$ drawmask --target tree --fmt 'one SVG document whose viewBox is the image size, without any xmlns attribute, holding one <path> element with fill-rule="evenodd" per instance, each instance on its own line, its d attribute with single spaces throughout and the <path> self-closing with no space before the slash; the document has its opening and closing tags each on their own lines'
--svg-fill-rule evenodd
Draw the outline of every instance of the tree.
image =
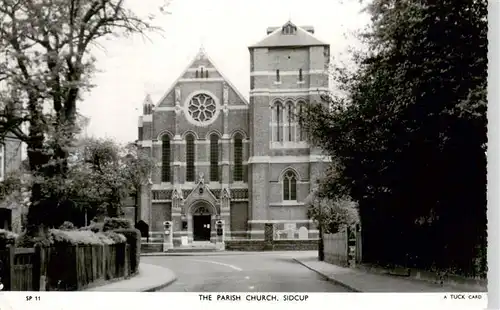
<svg viewBox="0 0 500 310">
<path fill-rule="evenodd" d="M 136 210 L 135 215 L 135 222 L 137 222 L 138 216 L 138 212 L 139 200 L 142 187 L 148 182 L 149 182 L 151 173 L 156 166 L 155 160 L 149 156 L 146 152 L 139 147 L 137 143 L 130 143 L 126 145 L 125 150 L 124 150 L 126 154 L 124 159 L 127 167 L 127 169 L 123 171 L 125 173 L 125 177 L 128 181 L 130 186 L 129 194 L 134 197 Z"/>
<path fill-rule="evenodd" d="M 318 185 L 311 192 L 305 200 L 305 204 L 308 208 L 307 214 L 309 218 L 314 220 L 317 224 L 319 232 L 319 239 L 318 254 L 320 262 L 324 260 L 324 251 L 323 234 L 328 233 L 333 234 L 351 228 L 355 228 L 356 224 L 359 224 L 359 219 L 358 204 L 353 201 L 350 197 L 338 195 L 328 189 L 325 185 L 335 181 L 336 175 L 332 169 L 328 169 L 323 178 L 318 180 Z"/>
<path fill-rule="evenodd" d="M 68 149 L 78 128 L 75 124 L 77 105 L 82 92 L 91 89 L 91 77 L 95 71 L 95 60 L 91 53 L 92 47 L 96 46 L 103 39 L 124 35 L 143 34 L 153 30 L 160 30 L 152 24 L 154 15 L 142 18 L 127 7 L 124 0 L 0 0 L 0 48 L 2 61 L 0 61 L 0 101 L 3 105 L 0 117 L 0 136 L 10 131 L 27 144 L 31 174 L 51 177 L 56 174 L 65 174 L 67 170 Z M 44 224 L 36 221 L 42 211 L 35 207 L 43 200 L 41 178 L 37 178 L 32 187 L 30 212 L 36 212 L 29 217 L 37 225 Z M 48 130 L 53 130 L 58 136 L 50 149 L 45 146 Z M 27 134 L 23 129 L 24 124 L 29 128 Z M 52 112 L 47 114 L 46 107 Z"/>
<path fill-rule="evenodd" d="M 363 240 L 363 259 L 375 263 L 394 263 L 429 269 L 436 268 L 466 275 L 485 276 L 485 256 L 479 265 L 472 263 L 486 248 L 486 152 L 487 2 L 474 0 L 452 1 L 416 1 L 374 0 L 366 7 L 372 18 L 370 27 L 360 37 L 370 49 L 355 53 L 353 58 L 357 64 L 353 71 L 339 68 L 334 77 L 347 96 L 342 97 L 334 94 L 325 95 L 323 99 L 333 107 L 330 111 L 323 103 L 312 105 L 301 118 L 301 123 L 307 128 L 312 143 L 321 146 L 334 157 L 338 177 L 334 183 L 325 184 L 336 194 L 346 194 L 359 201 Z"/>
<path fill-rule="evenodd" d="M 71 186 L 62 187 L 70 189 L 68 196 L 81 201 L 95 201 L 98 205 L 106 204 L 106 212 L 109 217 L 116 217 L 122 214 L 121 208 L 123 200 L 131 196 L 137 196 L 141 186 L 149 177 L 155 165 L 154 161 L 146 155 L 141 153 L 138 147 L 134 144 L 129 144 L 125 146 L 120 145 L 110 139 L 99 139 L 89 138 L 81 141 L 78 151 L 73 153 L 70 169 L 70 178 Z M 64 195 L 58 194 L 59 198 Z"/>
</svg>

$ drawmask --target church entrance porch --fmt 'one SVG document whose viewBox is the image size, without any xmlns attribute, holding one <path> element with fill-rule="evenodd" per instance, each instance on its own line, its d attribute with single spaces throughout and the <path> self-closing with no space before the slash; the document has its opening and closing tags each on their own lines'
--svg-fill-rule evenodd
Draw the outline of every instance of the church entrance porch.
<svg viewBox="0 0 500 310">
<path fill-rule="evenodd" d="M 193 241 L 210 241 L 211 233 L 211 215 L 193 215 Z"/>
<path fill-rule="evenodd" d="M 187 209 L 187 217 L 188 221 L 187 233 L 190 237 L 189 240 L 190 246 L 204 244 L 209 244 L 215 242 L 214 235 L 215 237 L 215 227 L 214 227 L 217 216 L 217 209 L 210 203 L 204 200 L 197 200 Z"/>
</svg>

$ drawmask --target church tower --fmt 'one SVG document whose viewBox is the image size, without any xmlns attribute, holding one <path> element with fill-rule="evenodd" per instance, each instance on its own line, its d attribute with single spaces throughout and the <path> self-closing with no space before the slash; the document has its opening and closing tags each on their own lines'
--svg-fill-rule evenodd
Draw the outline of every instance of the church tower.
<svg viewBox="0 0 500 310">
<path fill-rule="evenodd" d="M 319 151 L 310 147 L 306 141 L 305 133 L 301 131 L 296 115 L 301 112 L 305 105 L 319 100 L 322 92 L 328 91 L 328 78 L 327 69 L 329 62 L 329 45 L 315 38 L 313 27 L 298 27 L 290 21 L 280 27 L 271 27 L 267 29 L 267 36 L 259 42 L 249 47 L 250 55 L 250 96 L 249 105 L 250 157 L 248 162 L 249 176 L 249 216 L 248 227 L 250 238 L 259 239 L 264 238 L 264 223 L 273 223 L 276 230 L 296 231 L 301 227 L 305 227 L 310 231 L 309 238 L 315 238 L 310 234 L 315 230 L 307 216 L 307 210 L 303 202 L 310 192 L 311 184 L 319 174 L 324 161 Z"/>
</svg>

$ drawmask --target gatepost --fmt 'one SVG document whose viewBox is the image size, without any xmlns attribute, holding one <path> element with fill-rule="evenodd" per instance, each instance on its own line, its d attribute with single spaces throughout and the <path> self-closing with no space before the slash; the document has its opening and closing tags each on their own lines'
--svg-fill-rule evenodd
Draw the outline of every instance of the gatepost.
<svg viewBox="0 0 500 310">
<path fill-rule="evenodd" d="M 224 220 L 217 220 L 216 223 L 216 232 L 217 236 L 216 241 L 216 245 L 218 250 L 225 250 L 225 237 L 224 224 Z"/>
<path fill-rule="evenodd" d="M 171 221 L 165 221 L 163 222 L 164 228 L 164 234 L 163 251 L 166 252 L 170 249 L 174 248 L 173 247 L 173 226 Z"/>
</svg>

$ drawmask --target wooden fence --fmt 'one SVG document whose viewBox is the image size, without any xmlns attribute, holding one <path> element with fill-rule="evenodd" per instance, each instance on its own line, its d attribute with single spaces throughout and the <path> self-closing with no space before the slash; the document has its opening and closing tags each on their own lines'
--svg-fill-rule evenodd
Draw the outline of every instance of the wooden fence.
<svg viewBox="0 0 500 310">
<path fill-rule="evenodd" d="M 323 238 L 324 242 L 324 246 L 325 262 L 347 267 L 354 264 L 360 264 L 362 261 L 362 251 L 361 232 L 357 231 L 357 232 L 347 230 L 345 231 L 333 234 L 324 234 Z"/>
<path fill-rule="evenodd" d="M 117 278 L 125 278 L 131 275 L 130 252 L 130 244 L 115 244 L 113 245 L 91 245 L 20 248 L 8 247 L 4 250 L 0 250 L 0 281 L 4 286 L 3 290 L 14 291 L 68 291 L 79 290 L 109 280 Z"/>
<path fill-rule="evenodd" d="M 324 246 L 324 258 L 326 262 L 337 265 L 344 266 L 349 266 L 349 253 L 348 236 L 347 232 L 340 232 L 333 234 L 324 234 L 323 238 Z"/>
</svg>

